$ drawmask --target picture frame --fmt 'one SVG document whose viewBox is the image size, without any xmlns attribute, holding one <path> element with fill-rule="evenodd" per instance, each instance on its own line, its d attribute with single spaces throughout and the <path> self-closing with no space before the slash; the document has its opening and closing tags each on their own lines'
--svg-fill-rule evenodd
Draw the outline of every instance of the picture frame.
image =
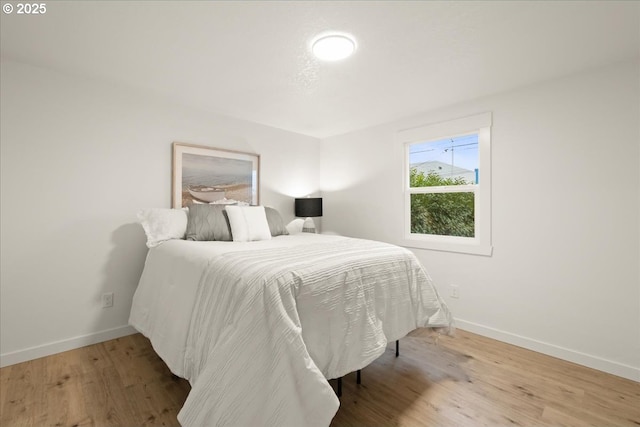
<svg viewBox="0 0 640 427">
<path fill-rule="evenodd" d="M 172 169 L 172 208 L 179 208 L 186 207 L 192 204 L 226 204 L 259 205 L 259 174 L 260 158 L 258 154 L 183 143 L 173 142 Z"/>
</svg>

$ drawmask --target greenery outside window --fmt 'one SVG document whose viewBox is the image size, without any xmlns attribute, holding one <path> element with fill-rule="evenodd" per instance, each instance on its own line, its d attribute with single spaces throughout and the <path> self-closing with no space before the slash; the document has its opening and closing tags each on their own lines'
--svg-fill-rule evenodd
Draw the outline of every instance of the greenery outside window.
<svg viewBox="0 0 640 427">
<path fill-rule="evenodd" d="M 491 233 L 490 202 L 491 198 L 490 141 L 491 113 L 478 115 L 399 132 L 399 139 L 404 144 L 405 220 L 403 241 L 405 246 L 484 255 L 491 255 Z"/>
</svg>

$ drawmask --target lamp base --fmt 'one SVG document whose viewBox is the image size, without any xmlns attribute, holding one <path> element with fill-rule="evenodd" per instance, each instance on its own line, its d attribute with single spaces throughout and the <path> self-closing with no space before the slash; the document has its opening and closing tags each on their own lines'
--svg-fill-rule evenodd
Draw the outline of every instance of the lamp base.
<svg viewBox="0 0 640 427">
<path fill-rule="evenodd" d="M 309 217 L 305 219 L 302 230 L 304 232 L 313 233 L 317 233 L 314 221 L 311 217 Z"/>
</svg>

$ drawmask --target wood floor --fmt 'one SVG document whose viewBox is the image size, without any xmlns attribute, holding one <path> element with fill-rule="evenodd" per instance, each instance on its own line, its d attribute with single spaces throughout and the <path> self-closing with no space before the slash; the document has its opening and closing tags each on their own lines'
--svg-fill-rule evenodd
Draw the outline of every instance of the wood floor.
<svg viewBox="0 0 640 427">
<path fill-rule="evenodd" d="M 383 356 L 362 371 L 362 384 L 357 386 L 354 373 L 343 378 L 341 407 L 332 423 L 332 427 L 351 426 L 640 426 L 640 384 L 459 330 L 455 336 L 435 338 L 426 331 L 416 331 L 400 341 L 400 357 L 396 359 L 391 344 Z M 176 416 L 190 389 L 189 383 L 172 375 L 145 339 L 139 334 L 0 369 L 0 426 L 178 426 Z"/>
</svg>

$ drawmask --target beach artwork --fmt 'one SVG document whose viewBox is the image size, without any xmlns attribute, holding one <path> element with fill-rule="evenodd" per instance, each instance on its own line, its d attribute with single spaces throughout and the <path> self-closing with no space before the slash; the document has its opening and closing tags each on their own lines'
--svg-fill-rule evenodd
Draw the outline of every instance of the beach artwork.
<svg viewBox="0 0 640 427">
<path fill-rule="evenodd" d="M 172 191 L 173 199 L 172 204 L 174 208 L 186 207 L 194 204 L 218 204 L 255 205 L 259 203 L 258 190 L 259 155 L 254 154 L 179 143 L 173 143 L 173 187 Z"/>
</svg>

